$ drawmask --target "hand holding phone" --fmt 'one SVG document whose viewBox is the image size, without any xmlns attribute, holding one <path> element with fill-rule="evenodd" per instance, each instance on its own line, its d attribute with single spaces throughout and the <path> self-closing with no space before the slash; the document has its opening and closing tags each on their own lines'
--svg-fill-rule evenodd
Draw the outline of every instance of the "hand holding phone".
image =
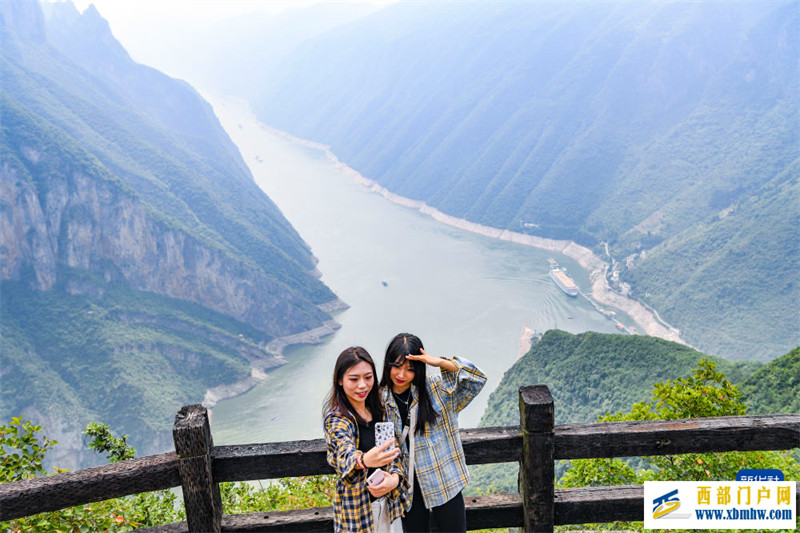
<svg viewBox="0 0 800 533">
<path fill-rule="evenodd" d="M 364 465 L 371 468 L 375 468 L 387 465 L 400 454 L 400 450 L 396 445 L 394 430 L 394 426 L 392 422 L 376 422 L 374 427 L 375 431 L 375 447 L 364 453 L 363 457 Z"/>
<path fill-rule="evenodd" d="M 378 469 L 368 478 L 368 489 L 371 495 L 376 498 L 379 498 L 387 494 L 396 488 L 399 483 L 399 478 L 398 474 L 390 474 L 382 470 Z"/>
<path fill-rule="evenodd" d="M 385 474 L 383 470 L 377 469 L 368 477 L 367 482 L 370 487 L 374 487 L 380 484 L 385 478 Z"/>
</svg>

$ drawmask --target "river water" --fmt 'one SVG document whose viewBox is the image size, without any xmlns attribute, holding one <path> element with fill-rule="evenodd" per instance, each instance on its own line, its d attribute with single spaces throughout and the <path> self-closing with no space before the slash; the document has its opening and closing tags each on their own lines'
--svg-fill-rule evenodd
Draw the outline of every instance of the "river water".
<svg viewBox="0 0 800 533">
<path fill-rule="evenodd" d="M 212 430 L 216 444 L 239 444 L 317 438 L 322 437 L 322 402 L 331 386 L 334 360 L 346 346 L 363 345 L 373 357 L 380 373 L 385 346 L 396 333 L 405 331 L 419 335 L 431 355 L 460 355 L 476 363 L 489 377 L 484 391 L 460 414 L 460 427 L 476 427 L 492 392 L 518 356 L 520 339 L 524 326 L 539 331 L 556 328 L 575 333 L 586 331 L 615 332 L 614 324 L 592 308 L 584 299 L 567 297 L 549 280 L 547 259 L 552 257 L 569 270 L 580 287 L 589 289 L 588 275 L 574 260 L 561 254 L 478 235 L 437 222 L 413 209 L 394 204 L 355 181 L 317 149 L 299 145 L 264 127 L 243 107 L 232 102 L 214 103 L 217 115 L 249 165 L 258 184 L 280 209 L 317 256 L 323 281 L 351 308 L 333 314 L 342 327 L 319 344 L 289 347 L 283 352 L 289 363 L 275 370 L 262 382 L 243 395 L 218 402 L 212 413 Z M 620 321 L 632 324 L 624 315 Z"/>
</svg>

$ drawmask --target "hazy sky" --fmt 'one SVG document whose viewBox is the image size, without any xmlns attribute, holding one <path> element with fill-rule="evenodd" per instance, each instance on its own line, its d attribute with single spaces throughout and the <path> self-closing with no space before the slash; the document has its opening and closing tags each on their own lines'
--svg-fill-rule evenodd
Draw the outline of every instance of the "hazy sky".
<svg viewBox="0 0 800 533">
<path fill-rule="evenodd" d="M 79 11 L 83 12 L 90 4 L 94 4 L 98 11 L 109 23 L 114 36 L 119 40 L 135 61 L 159 68 L 159 51 L 208 25 L 233 16 L 260 11 L 276 14 L 291 8 L 302 8 L 319 2 L 347 3 L 342 0 L 72 0 Z M 349 0 L 355 2 L 382 5 L 390 3 L 394 0 Z"/>
<path fill-rule="evenodd" d="M 257 11 L 267 11 L 274 14 L 294 6 L 298 7 L 313 4 L 316 0 L 72 0 L 81 13 L 92 3 L 106 19 L 113 22 L 126 32 L 128 28 L 135 28 L 145 22 L 160 18 L 173 21 L 180 20 L 190 23 L 206 23 L 242 13 Z"/>
</svg>

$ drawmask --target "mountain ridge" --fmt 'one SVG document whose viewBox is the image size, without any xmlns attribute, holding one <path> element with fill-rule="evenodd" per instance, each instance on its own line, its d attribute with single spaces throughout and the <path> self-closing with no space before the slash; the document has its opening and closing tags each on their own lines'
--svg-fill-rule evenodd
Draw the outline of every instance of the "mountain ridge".
<svg viewBox="0 0 800 533">
<path fill-rule="evenodd" d="M 777 277 L 791 280 L 789 291 L 758 283 L 759 271 L 727 268 L 709 281 L 734 280 L 748 308 L 736 321 L 720 320 L 735 309 L 720 305 L 713 313 L 692 304 L 696 289 L 686 277 L 653 278 L 681 265 L 677 263 L 686 231 L 698 236 L 701 251 L 720 238 L 735 247 L 736 233 L 711 235 L 705 231 L 710 219 L 733 209 L 746 221 L 756 217 L 744 209 L 766 192 L 764 186 L 777 179 L 787 183 L 783 200 L 788 203 L 800 188 L 793 170 L 800 156 L 797 151 L 797 94 L 798 14 L 792 2 L 744 2 L 731 5 L 646 2 L 633 6 L 599 2 L 592 4 L 469 3 L 457 11 L 446 5 L 392 5 L 379 12 L 309 40 L 287 55 L 255 109 L 263 122 L 297 136 L 327 145 L 340 160 L 392 192 L 472 222 L 553 239 L 576 241 L 603 256 L 608 244 L 611 282 L 656 309 L 695 347 L 733 359 L 771 359 L 800 342 L 800 314 L 790 311 L 800 295 L 800 261 L 784 246 L 769 245 Z M 760 225 L 793 236 L 792 218 L 773 212 Z M 716 342 L 713 325 L 721 322 L 727 342 Z M 776 321 L 784 325 L 768 337 L 758 335 Z M 713 266 L 714 258 L 700 254 L 695 260 Z M 665 297 L 678 302 L 660 309 Z"/>
</svg>

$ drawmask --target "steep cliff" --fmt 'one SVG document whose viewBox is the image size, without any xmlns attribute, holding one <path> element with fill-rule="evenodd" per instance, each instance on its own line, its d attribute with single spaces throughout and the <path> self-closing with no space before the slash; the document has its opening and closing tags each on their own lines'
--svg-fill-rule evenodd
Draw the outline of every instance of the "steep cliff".
<svg viewBox="0 0 800 533">
<path fill-rule="evenodd" d="M 106 282 L 125 282 L 132 288 L 192 301 L 247 323 L 274 337 L 282 336 L 319 327 L 327 315 L 284 287 L 273 277 L 232 254 L 219 243 L 191 234 L 149 207 L 134 190 L 113 176 L 79 146 L 44 125 L 4 97 L 2 111 L 5 124 L 3 141 L 7 151 L 1 172 L 4 189 L 3 202 L 9 207 L 2 212 L 4 244 L 9 250 L 0 271 L 5 280 L 19 280 L 27 269 L 33 270 L 32 289 L 53 290 L 62 269 L 73 269 L 91 272 Z M 67 283 L 70 292 L 81 292 L 83 287 Z"/>
<path fill-rule="evenodd" d="M 100 421 L 128 434 L 140 453 L 160 452 L 169 442 L 170 421 L 181 405 L 215 398 L 208 390 L 242 390 L 263 377 L 263 371 L 282 363 L 281 357 L 265 350 L 271 340 L 312 330 L 331 332 L 337 325 L 325 310 L 343 305 L 316 276 L 315 260 L 309 248 L 254 182 L 238 151 L 214 117 L 211 107 L 188 85 L 132 62 L 93 7 L 81 16 L 70 3 L 51 7 L 47 22 L 37 3 L 11 1 L 0 4 L 0 117 L 0 376 L 0 416 L 36 416 L 62 444 L 56 463 L 70 468 L 79 465 L 80 431 L 87 422 Z"/>
</svg>

